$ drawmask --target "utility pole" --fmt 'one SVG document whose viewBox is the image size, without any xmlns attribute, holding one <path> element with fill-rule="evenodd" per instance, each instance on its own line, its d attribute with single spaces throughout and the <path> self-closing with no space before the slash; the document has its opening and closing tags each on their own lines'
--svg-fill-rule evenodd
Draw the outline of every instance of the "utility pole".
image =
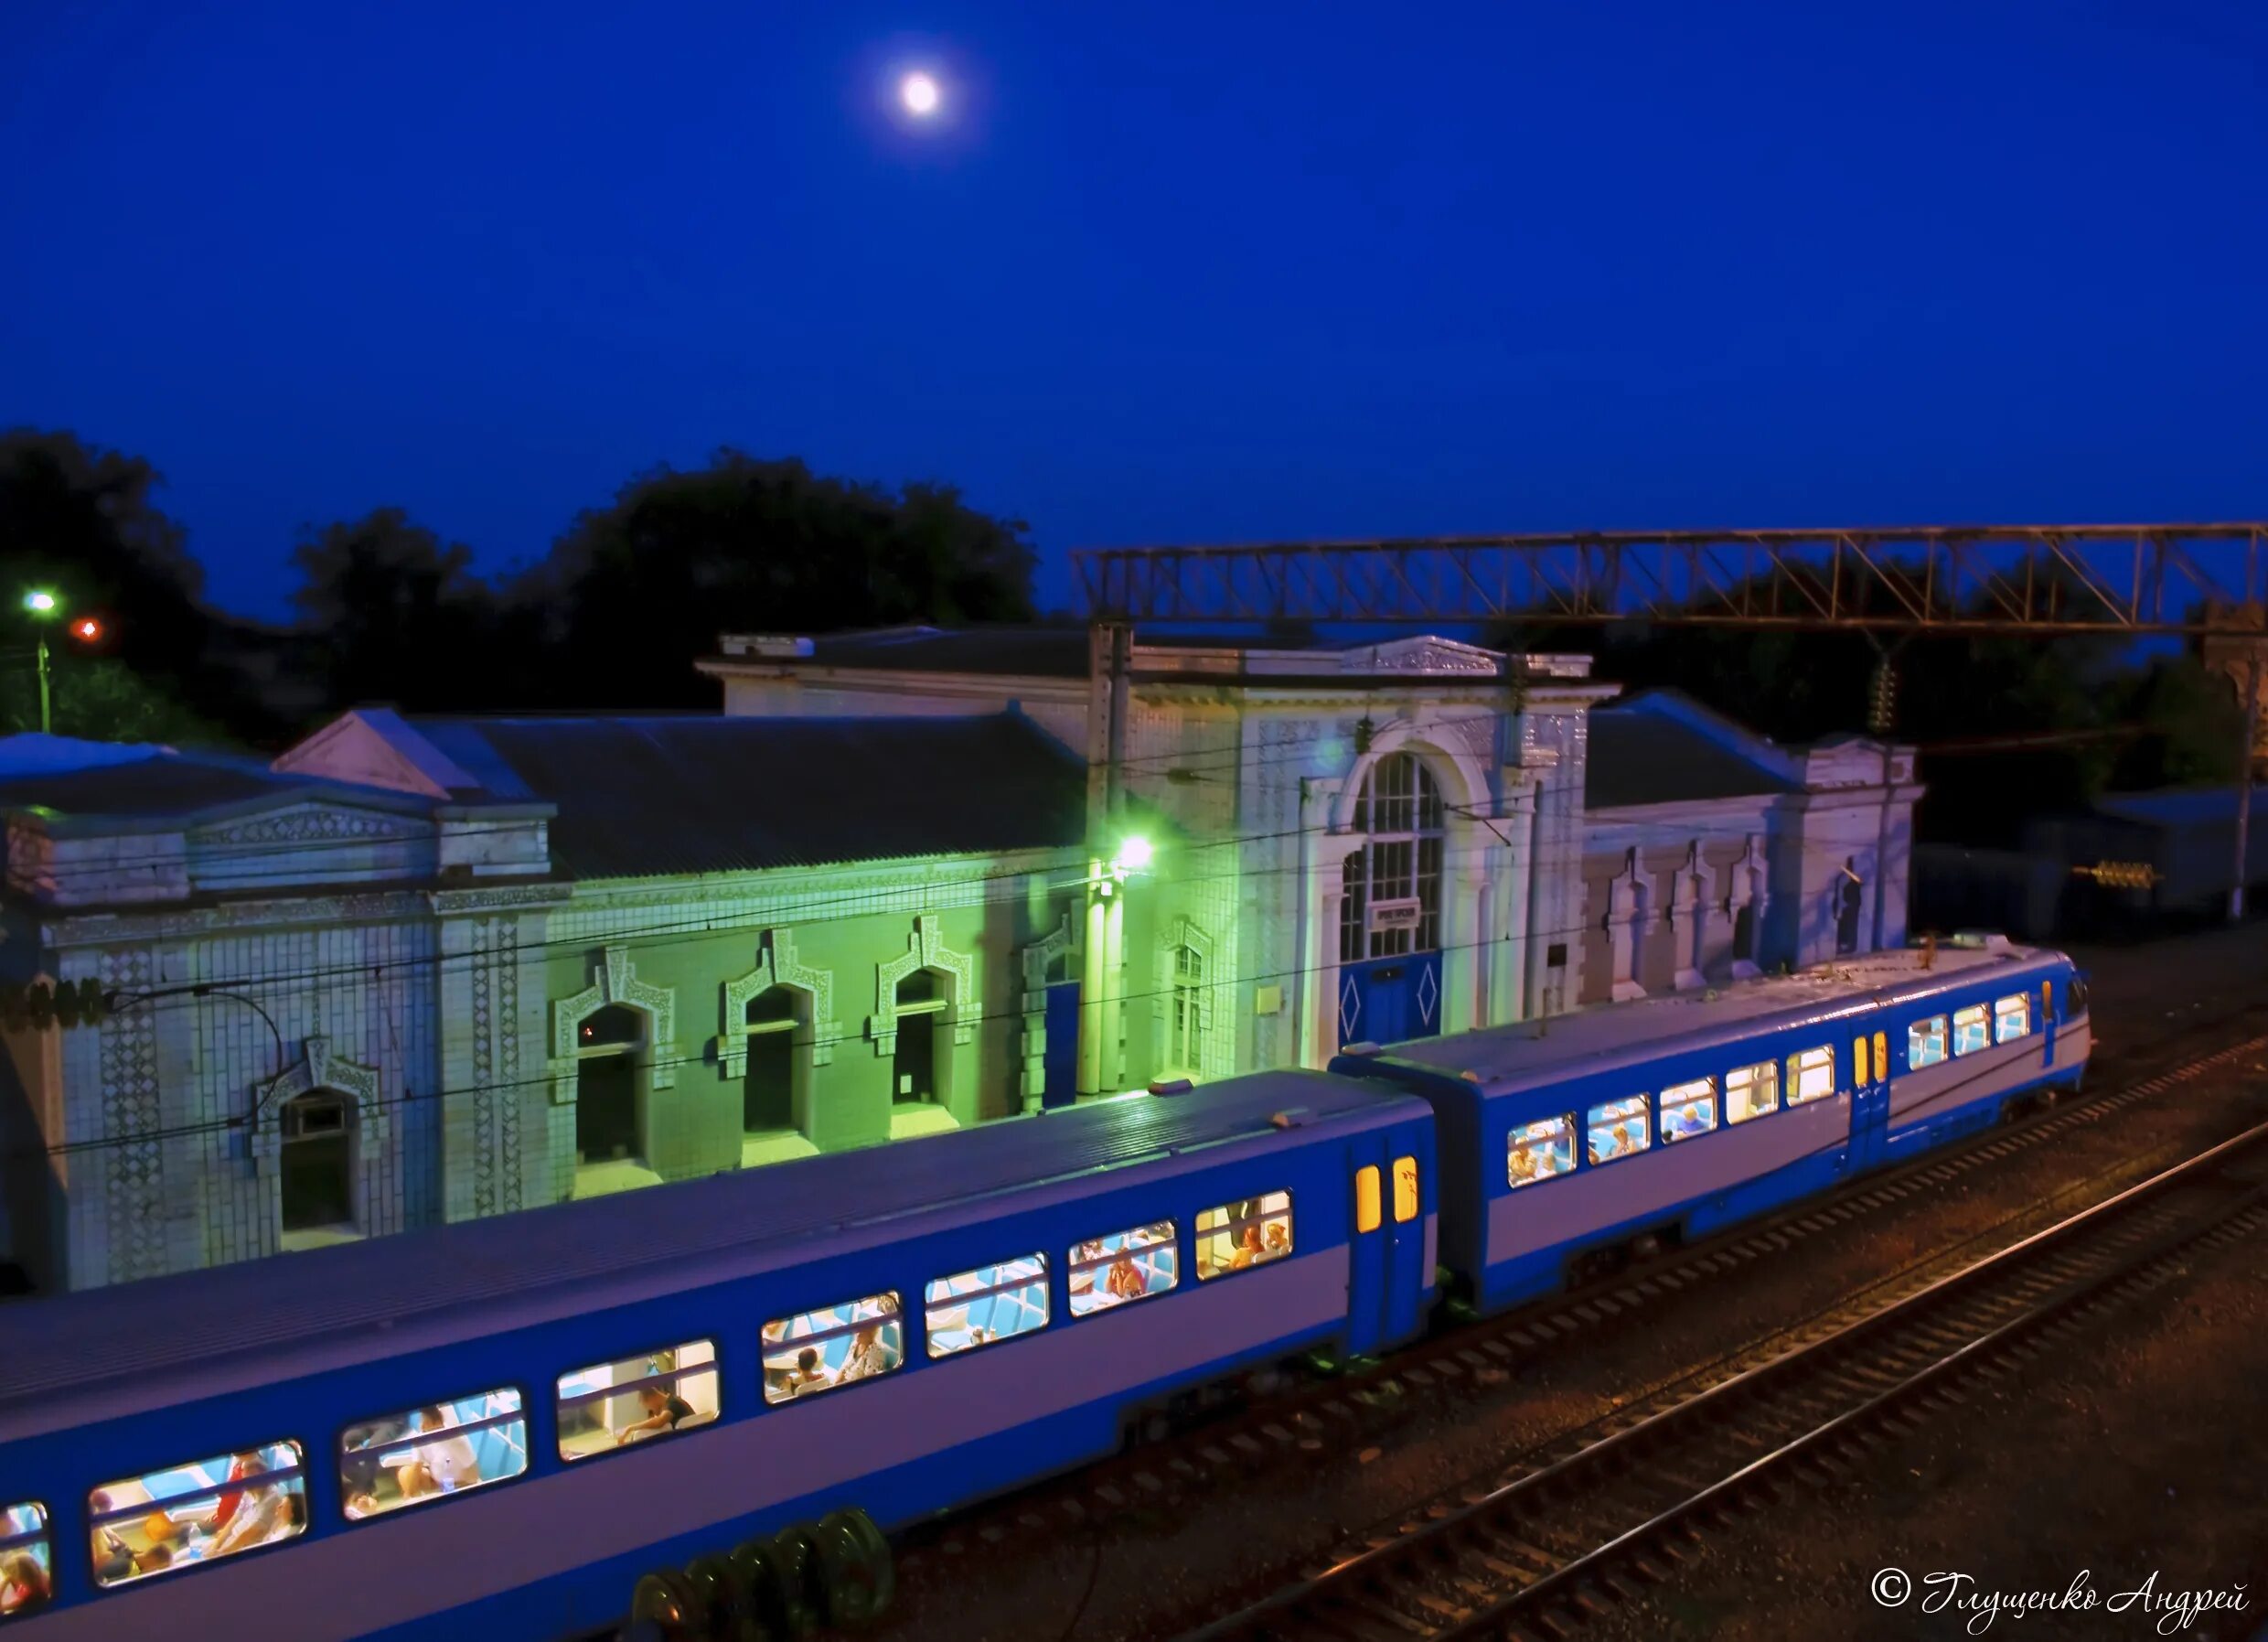
<svg viewBox="0 0 2268 1642">
<path fill-rule="evenodd" d="M 2261 675 L 2264 657 L 2268 657 L 2268 646 L 2256 640 L 2248 647 L 2241 749 L 2237 774 L 2234 872 L 2229 903 L 2229 921 L 2240 922 L 2244 915 L 2246 885 L 2249 874 L 2249 835 L 2255 757 L 2261 714 Z"/>
<path fill-rule="evenodd" d="M 41 735 L 51 735 L 51 714 L 49 664 L 49 652 L 44 630 L 37 636 L 37 667 Z"/>
</svg>

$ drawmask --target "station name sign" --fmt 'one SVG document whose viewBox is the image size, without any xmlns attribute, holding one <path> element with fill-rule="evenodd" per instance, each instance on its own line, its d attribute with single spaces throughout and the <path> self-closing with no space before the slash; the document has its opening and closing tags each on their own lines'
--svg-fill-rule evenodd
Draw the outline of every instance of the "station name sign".
<svg viewBox="0 0 2268 1642">
<path fill-rule="evenodd" d="M 1413 897 L 1373 902 L 1368 907 L 1368 928 L 1372 932 L 1416 929 L 1423 915 L 1422 902 Z"/>
</svg>

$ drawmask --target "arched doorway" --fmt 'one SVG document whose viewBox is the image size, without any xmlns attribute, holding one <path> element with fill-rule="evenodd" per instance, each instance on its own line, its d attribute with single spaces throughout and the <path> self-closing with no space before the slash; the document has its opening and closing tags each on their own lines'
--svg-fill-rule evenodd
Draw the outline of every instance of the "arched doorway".
<svg viewBox="0 0 2268 1642">
<path fill-rule="evenodd" d="M 287 1100 L 279 1111 L 279 1159 L 282 1230 L 287 1235 L 324 1229 L 351 1229 L 355 1223 L 351 1098 L 334 1089 L 316 1087 Z"/>
<path fill-rule="evenodd" d="M 1437 780 L 1415 753 L 1404 751 L 1382 756 L 1365 773 L 1353 815 L 1353 826 L 1364 841 L 1346 859 L 1343 870 L 1338 1008 L 1341 1043 L 1366 1040 L 1385 1043 L 1438 1035 L 1441 1028 L 1441 885 L 1445 829 L 1444 808 Z"/>
<path fill-rule="evenodd" d="M 776 984 L 750 1000 L 746 1007 L 746 1067 L 744 1080 L 744 1133 L 767 1136 L 797 1128 L 796 1095 L 798 1050 L 797 1028 L 799 1023 L 797 993 L 788 987 Z"/>
<path fill-rule="evenodd" d="M 577 1079 L 576 1141 L 579 1164 L 585 1165 L 640 1158 L 643 1154 L 638 1119 L 637 1061 L 645 1041 L 645 1016 L 638 1011 L 622 1004 L 609 1004 L 584 1018 L 576 1028 Z"/>
<path fill-rule="evenodd" d="M 948 1008 L 947 978 L 933 969 L 916 969 L 901 979 L 894 987 L 895 1042 L 893 1058 L 893 1099 L 895 1103 L 940 1103 L 946 1099 L 947 1072 L 942 1057 L 950 1037 L 940 1030 L 941 1018 Z"/>
</svg>

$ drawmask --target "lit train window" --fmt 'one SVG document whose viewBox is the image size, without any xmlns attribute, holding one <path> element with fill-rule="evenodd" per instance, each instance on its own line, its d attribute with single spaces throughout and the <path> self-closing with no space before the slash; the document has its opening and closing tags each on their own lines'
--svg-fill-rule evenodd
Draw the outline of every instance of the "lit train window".
<svg viewBox="0 0 2268 1642">
<path fill-rule="evenodd" d="M 1909 1029 L 1908 1066 L 1910 1071 L 1940 1063 L 1947 1058 L 1947 1018 L 1942 1015 L 1912 1023 Z"/>
<path fill-rule="evenodd" d="M 1168 1219 L 1080 1243 L 1068 1253 L 1069 1306 L 1075 1318 L 1171 1291 L 1178 1282 L 1175 1222 Z"/>
<path fill-rule="evenodd" d="M 1952 1017 L 1953 1032 L 1953 1053 L 1957 1057 L 1973 1053 L 1988 1046 L 1990 1039 L 1986 1008 L 1982 1003 L 1957 1010 Z"/>
<path fill-rule="evenodd" d="M 297 1442 L 278 1442 L 114 1482 L 91 1492 L 89 1502 L 94 1577 L 98 1585 L 114 1588 L 296 1537 L 305 1531 L 306 1518 L 304 1454 Z"/>
<path fill-rule="evenodd" d="M 1595 1165 L 1643 1151 L 1651 1144 L 1648 1097 L 1641 1095 L 1592 1107 L 1587 1112 L 1587 1161 Z"/>
<path fill-rule="evenodd" d="M 765 1324 L 762 1329 L 764 1394 L 767 1403 L 779 1404 L 894 1372 L 904 1366 L 904 1327 L 899 1295 L 892 1292 L 846 1302 Z"/>
<path fill-rule="evenodd" d="M 2030 1000 L 2028 994 L 2020 993 L 1998 999 L 1995 1005 L 1995 1033 L 1996 1041 L 2004 1043 L 2027 1036 L 2030 1029 Z"/>
<path fill-rule="evenodd" d="M 1822 1046 L 1787 1057 L 1786 1103 L 1790 1108 L 1830 1097 L 1835 1091 L 1834 1051 L 1832 1046 Z"/>
<path fill-rule="evenodd" d="M 1393 1166 L 1394 1194 L 1394 1218 L 1398 1223 L 1406 1223 L 1417 1218 L 1419 1207 L 1418 1164 L 1414 1155 L 1396 1158 Z"/>
<path fill-rule="evenodd" d="M 341 1436 L 339 1459 L 342 1499 L 348 1519 L 357 1520 L 523 1475 L 528 1465 L 526 1420 L 519 1390 L 504 1388 L 350 1425 Z"/>
<path fill-rule="evenodd" d="M 46 1606 L 53 1597 L 51 1545 L 48 1532 L 48 1513 L 41 1504 L 27 1502 L 0 1508 L 0 1620 L 30 1615 Z"/>
<path fill-rule="evenodd" d="M 1363 1166 L 1356 1174 L 1356 1232 L 1366 1233 L 1378 1230 L 1382 1223 L 1382 1205 L 1379 1166 L 1374 1164 Z"/>
<path fill-rule="evenodd" d="M 1575 1117 L 1571 1113 L 1513 1128 L 1509 1134 L 1508 1174 L 1510 1186 L 1516 1188 L 1575 1170 Z"/>
<path fill-rule="evenodd" d="M 1045 1327 L 1050 1317 L 1045 1255 L 1037 1252 L 927 1282 L 925 1291 L 925 1333 L 927 1353 L 933 1358 L 952 1355 Z"/>
<path fill-rule="evenodd" d="M 562 1375 L 557 1381 L 558 1448 L 562 1458 L 571 1462 L 639 1442 L 661 1439 L 715 1419 L 719 1410 L 719 1379 L 713 1341 L 697 1340 L 673 1347 L 649 1351 Z"/>
<path fill-rule="evenodd" d="M 1196 1223 L 1196 1272 L 1201 1282 L 1281 1258 L 1293 1251 L 1290 1195 L 1278 1191 L 1200 1212 Z"/>
<path fill-rule="evenodd" d="M 1779 1110 L 1778 1068 L 1774 1062 L 1769 1061 L 1728 1071 L 1725 1080 L 1727 1121 L 1735 1125 Z"/>
<path fill-rule="evenodd" d="M 1705 1078 L 1676 1085 L 1662 1091 L 1660 1098 L 1660 1127 L 1664 1144 L 1712 1132 L 1717 1127 L 1716 1079 Z"/>
</svg>

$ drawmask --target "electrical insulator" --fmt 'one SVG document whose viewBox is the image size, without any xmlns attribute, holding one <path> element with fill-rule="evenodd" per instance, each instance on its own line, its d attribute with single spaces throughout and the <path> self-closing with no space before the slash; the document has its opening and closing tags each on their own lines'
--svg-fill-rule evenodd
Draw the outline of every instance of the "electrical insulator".
<svg viewBox="0 0 2268 1642">
<path fill-rule="evenodd" d="M 1869 730 L 1878 735 L 1888 733 L 1893 722 L 1896 682 L 1894 671 L 1887 657 L 1878 660 L 1872 676 L 1869 709 Z"/>
</svg>

